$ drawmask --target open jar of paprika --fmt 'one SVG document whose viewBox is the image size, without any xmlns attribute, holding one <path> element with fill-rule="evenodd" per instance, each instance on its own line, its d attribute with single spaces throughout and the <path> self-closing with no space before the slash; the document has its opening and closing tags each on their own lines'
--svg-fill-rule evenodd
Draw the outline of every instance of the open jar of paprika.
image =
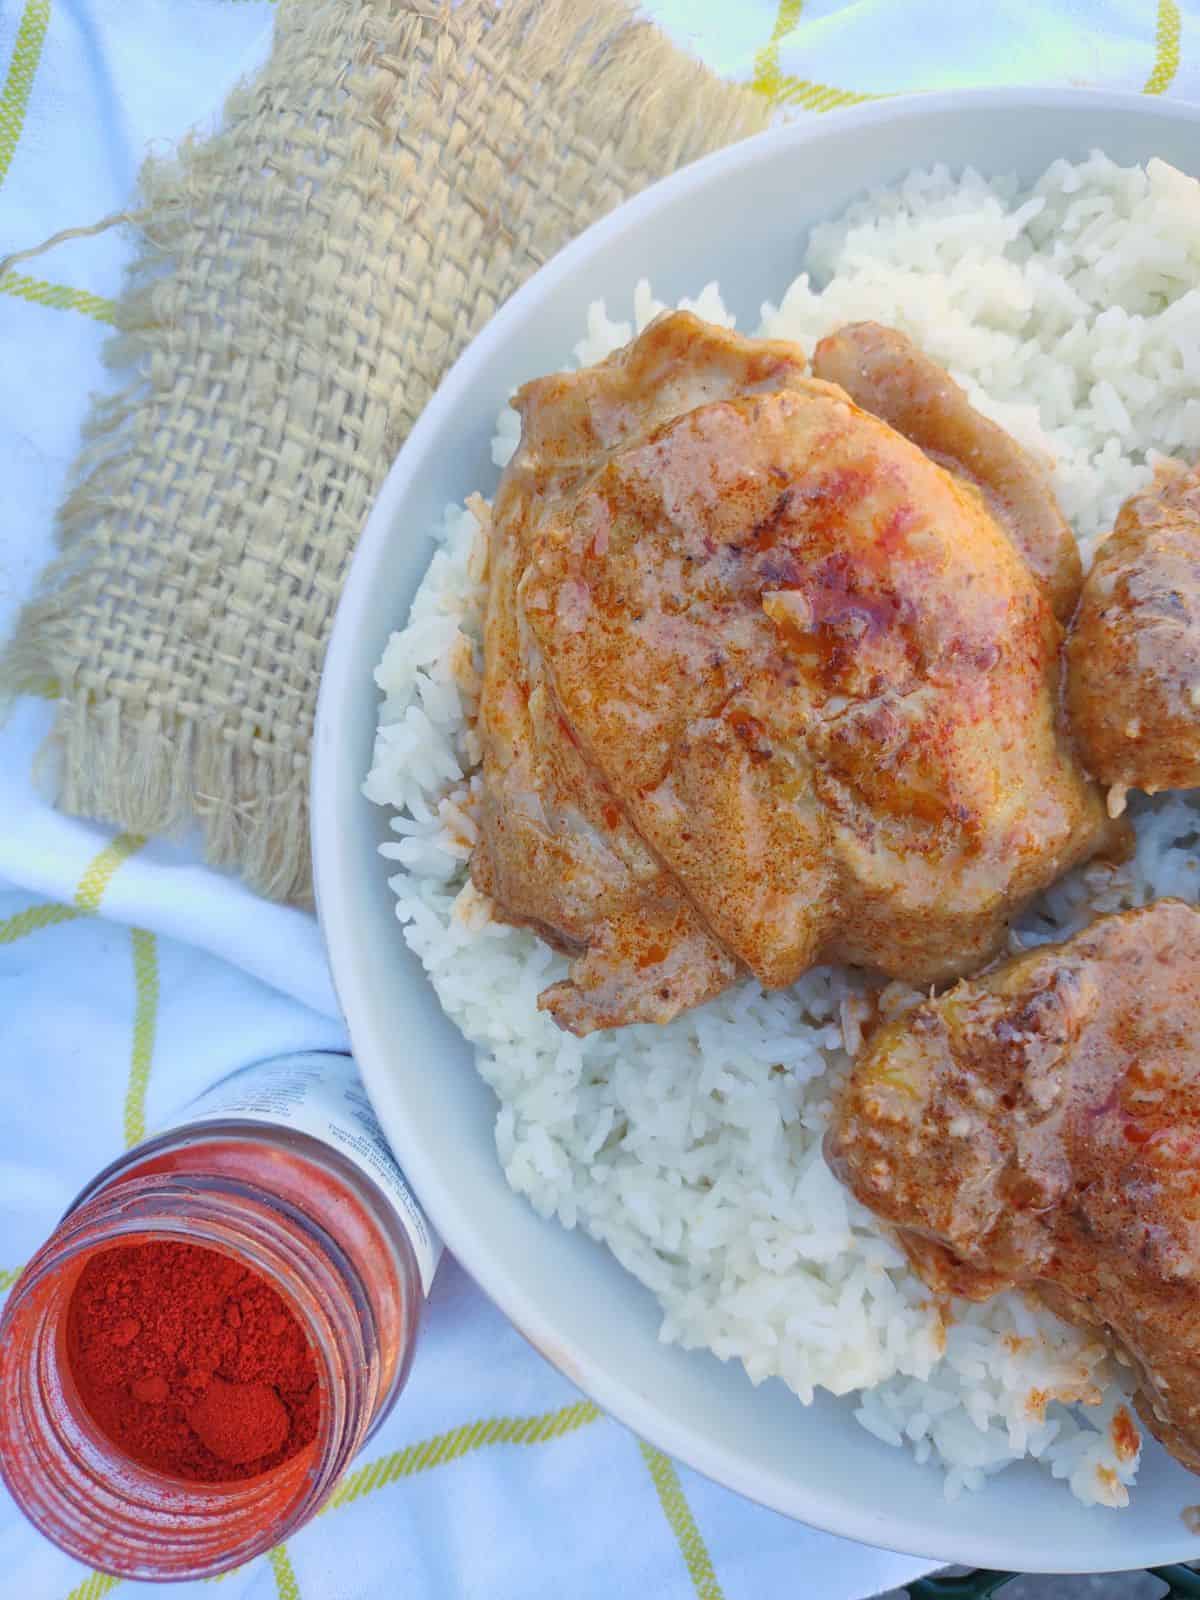
<svg viewBox="0 0 1200 1600">
<path fill-rule="evenodd" d="M 315 1053 L 259 1063 L 231 1076 L 190 1106 L 178 1123 L 124 1155 L 84 1190 L 10 1293 L 0 1325 L 0 1471 L 18 1504 L 41 1530 L 69 1553 L 108 1573 L 148 1580 L 215 1575 L 273 1547 L 321 1508 L 347 1463 L 388 1413 L 408 1376 L 423 1303 L 441 1251 L 382 1138 L 349 1056 Z"/>
</svg>

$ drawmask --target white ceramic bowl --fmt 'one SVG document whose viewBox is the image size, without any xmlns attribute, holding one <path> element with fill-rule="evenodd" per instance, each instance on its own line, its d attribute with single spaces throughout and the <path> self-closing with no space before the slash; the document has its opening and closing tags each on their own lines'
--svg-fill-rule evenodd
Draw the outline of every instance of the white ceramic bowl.
<svg viewBox="0 0 1200 1600">
<path fill-rule="evenodd" d="M 1086 1510 L 1030 1465 L 1011 1467 L 979 1494 L 946 1504 L 939 1474 L 869 1436 L 851 1417 L 851 1403 L 824 1396 L 806 1409 L 776 1379 L 754 1388 L 739 1366 L 658 1343 L 656 1302 L 600 1245 L 540 1218 L 505 1183 L 492 1141 L 496 1103 L 402 938 L 377 845 L 388 836 L 385 815 L 360 795 L 371 756 L 377 701 L 371 673 L 391 630 L 402 625 L 431 551 L 426 532 L 448 503 L 496 483 L 489 447 L 496 414 L 517 382 L 564 365 L 593 299 L 606 297 L 613 315 L 625 316 L 639 276 L 669 303 L 716 277 L 743 330 L 756 327 L 761 301 L 778 295 L 798 270 L 807 230 L 874 185 L 935 161 L 1033 178 L 1056 157 L 1080 159 L 1096 146 L 1123 163 L 1157 156 L 1200 173 L 1200 107 L 1083 91 L 1003 90 L 890 100 L 769 132 L 697 163 L 653 187 L 587 231 L 516 294 L 453 367 L 391 468 L 353 558 L 325 666 L 315 740 L 313 821 L 318 901 L 335 981 L 365 1082 L 396 1152 L 448 1246 L 524 1334 L 581 1389 L 647 1439 L 725 1485 L 817 1527 L 895 1550 L 982 1566 L 1047 1571 L 1083 1571 L 1145 1566 L 1196 1557 L 1200 1544 L 1180 1514 L 1200 1497 L 1200 1484 L 1150 1442 L 1128 1511 Z"/>
</svg>

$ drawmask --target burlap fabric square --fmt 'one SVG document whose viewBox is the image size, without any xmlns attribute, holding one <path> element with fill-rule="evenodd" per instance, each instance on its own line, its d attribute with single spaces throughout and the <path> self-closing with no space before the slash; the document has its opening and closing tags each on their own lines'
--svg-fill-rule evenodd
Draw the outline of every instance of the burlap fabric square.
<svg viewBox="0 0 1200 1600">
<path fill-rule="evenodd" d="M 220 133 L 144 168 L 137 221 L 141 242 L 106 358 L 128 378 L 121 393 L 96 405 L 60 523 L 61 554 L 23 615 L 3 662 L 6 685 L 19 691 L 57 681 L 62 808 L 151 834 L 199 819 L 212 863 L 235 868 L 263 894 L 305 902 L 311 895 L 307 803 L 310 736 L 325 645 L 352 547 L 392 458 L 449 363 L 510 293 L 566 240 L 649 180 L 763 125 L 766 109 L 746 91 L 722 84 L 615 0 L 461 0 L 455 4 L 390 0 L 281 0 L 272 55 L 260 75 L 231 98 Z"/>
</svg>

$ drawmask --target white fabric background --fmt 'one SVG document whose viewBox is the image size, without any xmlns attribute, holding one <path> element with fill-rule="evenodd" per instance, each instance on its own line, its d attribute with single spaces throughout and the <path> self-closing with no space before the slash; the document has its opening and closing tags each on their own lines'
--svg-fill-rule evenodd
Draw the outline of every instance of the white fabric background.
<svg viewBox="0 0 1200 1600">
<path fill-rule="evenodd" d="M 259 901 L 232 879 L 203 869 L 189 843 L 149 843 L 112 872 L 96 914 L 36 927 L 44 902 L 72 904 L 88 866 L 111 840 L 108 832 L 56 814 L 31 778 L 32 757 L 51 721 L 48 704 L 20 702 L 0 731 L 0 1293 L 85 1180 L 121 1150 L 129 1124 L 131 1076 L 148 1067 L 143 1116 L 152 1129 L 206 1084 L 243 1063 L 291 1050 L 345 1046 L 314 919 Z M 740 1500 L 681 1468 L 678 1476 L 716 1576 L 690 1573 L 634 1438 L 602 1419 L 539 1446 L 498 1445 L 403 1479 L 321 1519 L 289 1542 L 286 1555 L 253 1563 L 223 1582 L 228 1596 L 349 1600 L 398 1593 L 424 1597 L 649 1596 L 737 1600 L 796 1593 L 849 1600 L 898 1583 L 928 1565 L 818 1535 Z M 272 13 L 268 0 L 0 0 L 0 256 L 125 205 L 146 148 L 210 123 L 229 85 L 266 52 Z M 1182 26 L 1183 60 L 1167 92 L 1200 96 L 1200 12 L 1132 0 L 946 6 L 943 0 L 739 0 L 654 0 L 650 8 L 676 37 L 730 76 L 753 78 L 778 17 L 795 25 L 779 41 L 776 71 L 836 91 L 879 93 L 981 82 L 1076 82 L 1141 89 L 1161 65 L 1175 18 Z M 64 245 L 0 285 L 0 638 L 51 549 L 51 521 L 91 390 L 102 387 L 103 310 L 70 295 L 116 296 L 129 243 L 112 233 Z M 438 1276 L 409 1390 L 368 1454 L 380 1456 L 481 1418 L 548 1413 L 578 1400 L 576 1391 L 522 1342 L 449 1259 Z M 111 1587 L 40 1540 L 0 1494 L 0 1588 L 30 1600 L 96 1600 Z M 48 283 L 67 290 L 65 308 L 32 303 Z"/>
</svg>

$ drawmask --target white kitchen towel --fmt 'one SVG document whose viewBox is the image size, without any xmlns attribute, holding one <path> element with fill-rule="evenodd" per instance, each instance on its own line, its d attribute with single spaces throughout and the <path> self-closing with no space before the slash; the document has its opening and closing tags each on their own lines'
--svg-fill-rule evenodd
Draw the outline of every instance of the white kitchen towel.
<svg viewBox="0 0 1200 1600">
<path fill-rule="evenodd" d="M 191 842 L 138 841 L 57 814 L 47 800 L 53 774 L 30 775 L 51 708 L 28 699 L 0 727 L 0 1295 L 86 1178 L 211 1081 L 248 1061 L 297 1049 L 345 1047 L 316 924 L 307 914 L 259 901 L 233 879 L 202 868 Z M 522 1341 L 449 1260 L 439 1273 L 409 1391 L 368 1454 L 388 1466 L 280 1550 L 223 1581 L 228 1595 L 347 1600 L 405 1592 L 414 1598 L 640 1594 L 677 1600 L 810 1595 L 849 1600 L 901 1582 L 929 1565 L 819 1535 L 742 1501 L 669 1462 L 602 1417 Z M 127 204 L 145 151 L 211 122 L 230 84 L 266 53 L 272 19 L 270 0 L 0 0 L 0 257 Z M 654 0 L 649 9 L 677 39 L 727 75 L 754 82 L 790 115 L 815 115 L 878 93 L 982 83 L 1068 82 L 1200 96 L 1200 13 L 1166 0 L 1101 0 L 949 6 L 929 0 Z M 107 384 L 98 356 L 129 245 L 118 231 L 72 241 L 0 277 L 0 638 L 50 552 L 52 517 L 91 391 Z M 0 1496 L 0 1591 L 30 1600 L 97 1600 L 114 1586 L 50 1548 Z"/>
</svg>

